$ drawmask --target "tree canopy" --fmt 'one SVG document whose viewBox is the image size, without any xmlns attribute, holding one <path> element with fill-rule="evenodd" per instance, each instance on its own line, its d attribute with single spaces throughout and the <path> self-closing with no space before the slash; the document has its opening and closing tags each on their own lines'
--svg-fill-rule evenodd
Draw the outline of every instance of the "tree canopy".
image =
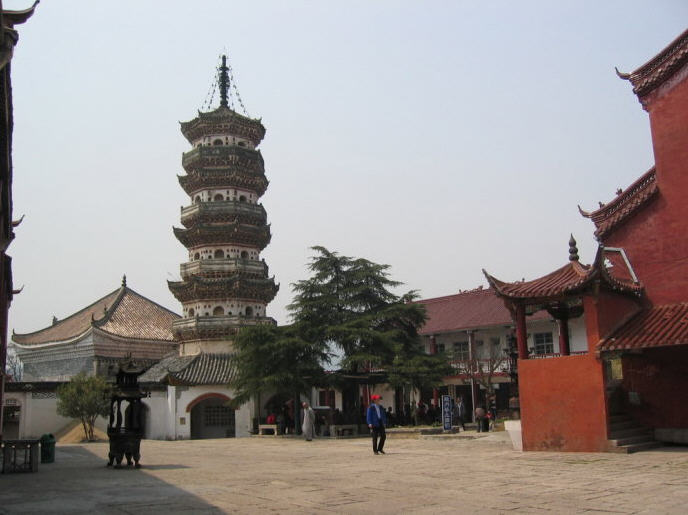
<svg viewBox="0 0 688 515">
<path fill-rule="evenodd" d="M 308 265 L 311 276 L 292 285 L 295 293 L 293 301 L 288 307 L 294 323 L 283 327 L 258 326 L 241 329 L 236 341 L 238 374 L 232 385 L 236 390 L 236 403 L 243 402 L 253 394 L 268 391 L 306 392 L 311 386 L 338 381 L 338 370 L 325 374 L 324 367 L 329 364 L 334 352 L 341 357 L 340 372 L 364 377 L 372 372 L 382 372 L 383 380 L 394 386 L 407 386 L 421 388 L 437 385 L 451 370 L 444 357 L 426 355 L 417 333 L 426 320 L 424 305 L 412 302 L 418 296 L 412 291 L 398 296 L 390 290 L 402 284 L 389 278 L 389 265 L 380 265 L 365 259 L 342 256 L 323 247 L 312 247 L 316 254 Z"/>
<path fill-rule="evenodd" d="M 111 387 L 102 376 L 90 376 L 80 373 L 72 378 L 69 382 L 60 386 L 57 391 L 57 413 L 63 416 L 81 420 L 86 438 L 90 441 L 94 440 L 94 424 L 97 416 L 107 416 L 109 412 Z"/>
</svg>

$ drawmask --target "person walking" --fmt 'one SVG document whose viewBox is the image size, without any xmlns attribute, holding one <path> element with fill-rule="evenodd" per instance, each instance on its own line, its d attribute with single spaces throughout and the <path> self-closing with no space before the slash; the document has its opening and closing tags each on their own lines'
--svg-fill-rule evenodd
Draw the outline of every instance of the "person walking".
<svg viewBox="0 0 688 515">
<path fill-rule="evenodd" d="M 314 432 L 315 412 L 310 406 L 308 402 L 303 402 L 302 405 L 303 410 L 302 425 L 302 431 L 307 442 L 313 439 Z"/>
<path fill-rule="evenodd" d="M 367 410 L 366 419 L 368 426 L 371 430 L 372 438 L 373 451 L 375 455 L 381 454 L 385 454 L 383 449 L 386 438 L 385 426 L 386 424 L 386 416 L 384 408 L 380 405 L 381 397 L 380 395 L 372 395 L 371 398 L 372 402 Z"/>
</svg>

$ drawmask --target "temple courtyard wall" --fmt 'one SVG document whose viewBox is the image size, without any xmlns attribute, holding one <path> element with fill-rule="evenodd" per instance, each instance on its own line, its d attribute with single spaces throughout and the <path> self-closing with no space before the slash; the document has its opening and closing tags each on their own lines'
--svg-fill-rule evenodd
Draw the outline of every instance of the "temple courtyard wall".
<svg viewBox="0 0 688 515">
<path fill-rule="evenodd" d="M 558 513 L 683 514 L 688 503 L 688 447 L 665 448 L 630 455 L 513 451 L 504 433 L 477 433 L 470 431 L 457 438 L 401 439 L 387 438 L 386 455 L 372 455 L 369 438 L 306 441 L 296 438 L 255 437 L 251 438 L 179 441 L 142 441 L 142 469 L 106 469 L 107 443 L 57 446 L 55 464 L 40 464 L 36 474 L 0 474 L 0 503 L 3 513 L 88 513 L 117 514 L 194 513 L 409 513 L 413 514 L 470 513 Z"/>
</svg>

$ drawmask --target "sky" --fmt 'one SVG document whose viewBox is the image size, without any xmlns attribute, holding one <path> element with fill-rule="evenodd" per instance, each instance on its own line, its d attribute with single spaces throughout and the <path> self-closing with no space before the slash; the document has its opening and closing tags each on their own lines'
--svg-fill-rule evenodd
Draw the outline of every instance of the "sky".
<svg viewBox="0 0 688 515">
<path fill-rule="evenodd" d="M 227 52 L 241 96 L 250 116 L 261 119 L 268 131 L 260 147 L 270 185 L 262 200 L 271 224 L 272 242 L 262 254 L 281 289 L 267 311 L 280 323 L 287 323 L 292 283 L 309 276 L 306 267 L 314 245 L 391 266 L 391 278 L 405 283 L 396 293 L 416 289 L 422 298 L 448 295 L 487 284 L 481 270 L 507 281 L 537 278 L 567 263 L 569 234 L 577 239 L 582 262 L 592 262 L 597 247 L 592 223 L 579 214 L 577 205 L 591 211 L 644 173 L 654 162 L 648 119 L 627 81 L 620 80 L 613 70 L 634 71 L 686 29 L 688 2 L 676 0 L 642 1 L 348 1 L 106 1 L 42 0 L 30 21 L 18 27 L 20 37 L 12 63 L 14 106 L 14 219 L 26 215 L 10 248 L 15 288 L 24 287 L 11 303 L 9 327 L 19 333 L 35 331 L 69 315 L 119 287 L 123 273 L 130 288 L 179 314 L 181 306 L 168 290 L 166 280 L 176 280 L 187 252 L 171 233 L 180 224 L 180 207 L 190 203 L 175 176 L 184 174 L 180 156 L 191 148 L 180 132 L 178 122 L 193 119 L 206 98 L 220 53 Z M 22 9 L 32 1 L 2 0 L 5 9 Z"/>
</svg>

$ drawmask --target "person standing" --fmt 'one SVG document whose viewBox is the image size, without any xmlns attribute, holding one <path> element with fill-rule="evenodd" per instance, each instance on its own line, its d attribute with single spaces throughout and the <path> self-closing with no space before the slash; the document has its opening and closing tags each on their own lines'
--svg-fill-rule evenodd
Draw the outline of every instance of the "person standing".
<svg viewBox="0 0 688 515">
<path fill-rule="evenodd" d="M 459 396 L 455 404 L 454 409 L 455 414 L 456 418 L 456 425 L 461 425 L 463 431 L 465 431 L 465 424 L 466 408 L 462 396 Z"/>
<path fill-rule="evenodd" d="M 307 442 L 313 439 L 314 432 L 315 412 L 310 406 L 308 402 L 303 402 L 302 405 L 303 410 L 302 425 L 302 431 Z"/>
<path fill-rule="evenodd" d="M 371 395 L 372 404 L 367 409 L 366 419 L 368 426 L 371 430 L 372 438 L 373 451 L 375 455 L 381 454 L 385 454 L 383 449 L 386 438 L 385 426 L 386 424 L 386 416 L 384 408 L 380 405 L 381 397 L 380 395 Z"/>
</svg>

